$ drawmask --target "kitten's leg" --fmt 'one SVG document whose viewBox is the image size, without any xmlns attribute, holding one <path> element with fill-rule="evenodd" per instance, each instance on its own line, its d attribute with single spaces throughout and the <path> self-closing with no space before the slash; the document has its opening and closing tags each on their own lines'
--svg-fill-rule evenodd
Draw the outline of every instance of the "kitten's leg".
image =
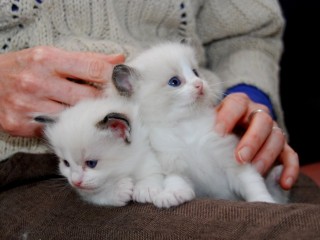
<svg viewBox="0 0 320 240">
<path fill-rule="evenodd" d="M 191 200 L 195 198 L 195 193 L 190 183 L 189 183 L 183 178 L 177 175 L 167 175 L 164 181 L 164 190 L 159 194 L 157 196 L 154 201 L 154 205 L 155 205 L 160 208 L 168 208 L 170 207 L 179 205 L 183 203 Z"/>
<path fill-rule="evenodd" d="M 145 177 L 141 178 L 143 179 L 138 180 L 134 187 L 133 194 L 133 200 L 137 202 L 144 203 L 152 203 L 156 197 L 163 189 L 163 175 L 159 174 L 152 174 L 152 175 Z"/>
<path fill-rule="evenodd" d="M 118 181 L 114 190 L 114 195 L 113 197 L 115 206 L 123 206 L 127 204 L 128 202 L 132 200 L 133 190 L 133 183 L 131 178 L 124 178 Z"/>
<path fill-rule="evenodd" d="M 92 196 L 91 195 L 89 200 L 87 196 L 86 199 L 95 204 L 101 205 L 114 206 L 125 206 L 128 202 L 132 200 L 133 188 L 133 182 L 131 178 L 123 178 L 118 181 L 114 183 L 110 183 L 106 186 L 105 186 L 104 190 Z"/>
<path fill-rule="evenodd" d="M 135 178 L 137 181 L 134 187 L 133 194 L 133 200 L 142 203 L 152 203 L 154 198 L 163 190 L 163 185 L 164 177 L 162 173 L 162 169 L 156 156 L 151 151 L 148 153 L 146 153 L 145 160 L 139 167 L 140 168 L 136 171 Z"/>
<path fill-rule="evenodd" d="M 243 197 L 245 201 L 252 202 L 264 202 L 275 203 L 275 201 L 269 192 L 264 181 L 263 177 L 250 165 L 244 165 L 239 168 L 234 169 L 234 171 L 230 171 L 228 175 L 230 182 L 231 187 Z"/>
</svg>

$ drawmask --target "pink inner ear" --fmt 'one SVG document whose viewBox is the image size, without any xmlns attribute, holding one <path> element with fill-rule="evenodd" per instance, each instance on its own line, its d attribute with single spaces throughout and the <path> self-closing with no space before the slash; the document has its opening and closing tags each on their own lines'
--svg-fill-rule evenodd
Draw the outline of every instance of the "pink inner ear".
<svg viewBox="0 0 320 240">
<path fill-rule="evenodd" d="M 123 138 L 121 139 L 126 139 L 127 135 L 126 137 L 126 131 L 128 127 L 126 123 L 121 120 L 117 120 L 113 119 L 115 120 L 110 120 L 109 127 L 114 131 L 118 133 L 119 137 Z"/>
</svg>

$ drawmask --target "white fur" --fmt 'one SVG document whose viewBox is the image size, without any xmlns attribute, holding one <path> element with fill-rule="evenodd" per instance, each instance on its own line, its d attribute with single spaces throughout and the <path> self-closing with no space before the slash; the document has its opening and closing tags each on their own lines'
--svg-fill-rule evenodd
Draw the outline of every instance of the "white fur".
<svg viewBox="0 0 320 240">
<path fill-rule="evenodd" d="M 152 198 L 162 190 L 162 181 L 163 177 L 160 170 L 160 167 L 153 154 L 149 149 L 145 130 L 139 125 L 136 106 L 123 99 L 97 99 L 95 100 L 86 100 L 64 111 L 59 115 L 56 123 L 48 124 L 45 130 L 46 136 L 53 150 L 61 160 L 59 167 L 62 174 L 84 199 L 94 204 L 116 206 L 122 206 L 133 200 L 140 202 L 152 202 Z M 115 133 L 107 129 L 100 129 L 95 125 L 100 121 L 110 112 L 122 113 L 127 116 L 131 123 L 130 144 L 127 143 Z M 86 166 L 84 162 L 89 160 L 98 160 L 97 166 L 93 169 Z M 73 181 L 81 181 L 81 187 L 74 186 Z M 68 167 L 64 164 L 63 160 L 67 160 L 71 166 Z"/>
<path fill-rule="evenodd" d="M 208 197 L 237 200 L 271 202 L 287 202 L 287 193 L 283 191 L 272 191 L 282 196 L 272 196 L 267 188 L 264 180 L 251 164 L 239 165 L 234 156 L 235 148 L 239 140 L 235 135 L 221 137 L 214 131 L 215 115 L 214 107 L 217 102 L 219 94 L 222 92 L 218 85 L 214 87 L 202 78 L 195 75 L 192 70 L 199 69 L 195 55 L 191 47 L 177 43 L 165 43 L 147 50 L 127 64 L 134 69 L 134 73 L 129 80 L 134 90 L 132 98 L 140 105 L 141 118 L 149 132 L 150 143 L 160 161 L 161 165 L 167 176 L 164 191 L 156 197 L 156 205 L 162 207 L 169 207 L 189 200 L 196 196 L 201 197 Z M 177 87 L 168 86 L 168 80 L 174 76 L 178 76 L 183 84 Z M 200 95 L 195 84 L 202 81 L 204 94 Z M 270 187 L 275 186 L 280 189 L 278 183 L 267 185 Z"/>
<path fill-rule="evenodd" d="M 217 77 L 210 83 L 195 75 L 193 69 L 198 69 L 197 60 L 191 47 L 175 43 L 164 43 L 146 51 L 127 64 L 135 71 L 123 86 L 128 88 L 133 87 L 133 93 L 121 98 L 113 86 L 107 89 L 108 99 L 85 100 L 59 114 L 56 123 L 48 124 L 45 130 L 46 136 L 54 151 L 60 159 L 60 171 L 83 198 L 89 202 L 101 205 L 122 206 L 133 200 L 143 203 L 151 202 L 158 207 L 169 207 L 178 205 L 197 197 L 208 197 L 237 200 L 273 202 L 287 202 L 287 194 L 278 186 L 277 179 L 282 169 L 277 168 L 269 175 L 267 183 L 273 196 L 269 193 L 264 180 L 250 164 L 238 165 L 233 153 L 239 139 L 234 135 L 223 137 L 214 132 L 215 112 L 214 107 L 223 91 L 215 83 L 220 81 Z M 112 130 L 97 128 L 96 124 L 111 112 L 121 113 L 127 116 L 131 123 L 131 133 L 127 132 L 131 144 L 127 143 Z M 170 87 L 167 81 L 174 76 L 178 76 L 182 82 L 180 87 Z M 84 165 L 87 160 L 98 160 L 97 166 L 92 169 Z M 198 88 L 199 84 L 204 86 L 202 95 Z M 81 180 L 81 188 L 72 183 Z M 71 166 L 66 167 L 63 160 L 67 160 Z"/>
</svg>

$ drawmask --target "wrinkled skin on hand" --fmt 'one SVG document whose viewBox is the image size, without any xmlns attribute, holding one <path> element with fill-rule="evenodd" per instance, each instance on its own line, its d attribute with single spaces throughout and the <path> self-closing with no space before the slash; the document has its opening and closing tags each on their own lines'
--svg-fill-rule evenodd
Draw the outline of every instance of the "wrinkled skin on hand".
<svg viewBox="0 0 320 240">
<path fill-rule="evenodd" d="M 71 52 L 52 47 L 44 46 L 40 46 L 32 48 L 0 55 L 0 130 L 4 131 L 14 136 L 23 136 L 32 137 L 41 135 L 41 124 L 32 121 L 33 113 L 56 113 L 62 110 L 67 106 L 70 106 L 85 98 L 94 97 L 99 96 L 101 91 L 93 86 L 104 84 L 111 79 L 112 71 L 114 64 L 124 63 L 124 55 L 109 55 L 87 52 Z M 79 84 L 79 81 L 89 83 L 87 84 Z M 73 79 L 77 81 L 69 81 Z"/>
</svg>

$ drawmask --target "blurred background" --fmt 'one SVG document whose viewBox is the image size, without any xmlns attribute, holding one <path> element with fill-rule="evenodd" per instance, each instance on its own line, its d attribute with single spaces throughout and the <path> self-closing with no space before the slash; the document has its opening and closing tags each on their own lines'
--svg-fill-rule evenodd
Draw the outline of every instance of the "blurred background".
<svg viewBox="0 0 320 240">
<path fill-rule="evenodd" d="M 318 86 L 320 81 L 320 23 L 320 13 L 319 0 L 279 0 L 285 17 L 287 22 L 284 37 L 285 48 L 281 63 L 281 69 L 280 73 L 281 81 L 281 95 L 282 103 L 285 113 L 285 121 L 290 137 L 290 144 L 300 156 L 300 164 L 304 165 L 309 163 L 320 162 L 320 86 Z"/>
</svg>

